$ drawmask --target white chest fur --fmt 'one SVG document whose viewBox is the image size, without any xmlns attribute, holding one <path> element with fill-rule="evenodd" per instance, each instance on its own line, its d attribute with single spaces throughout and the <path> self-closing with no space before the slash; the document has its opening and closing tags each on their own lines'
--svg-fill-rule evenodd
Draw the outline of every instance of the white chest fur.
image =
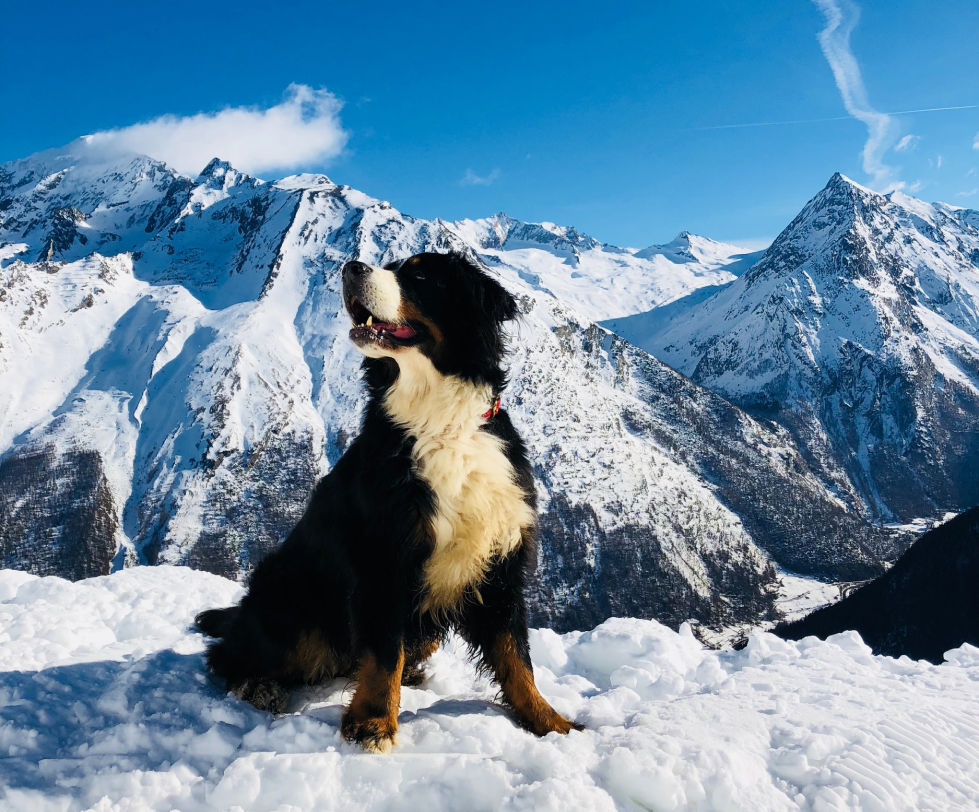
<svg viewBox="0 0 979 812">
<path fill-rule="evenodd" d="M 386 396 L 385 407 L 390 416 L 412 434 L 416 441 L 412 452 L 418 473 L 428 484 L 437 499 L 432 525 L 434 548 L 425 568 L 423 610 L 449 610 L 456 606 L 466 586 L 480 582 L 493 556 L 508 554 L 520 544 L 522 531 L 537 520 L 514 477 L 513 469 L 498 438 L 480 428 L 492 395 L 488 388 L 441 375 L 421 353 L 405 353 L 399 360 L 401 374 Z"/>
</svg>

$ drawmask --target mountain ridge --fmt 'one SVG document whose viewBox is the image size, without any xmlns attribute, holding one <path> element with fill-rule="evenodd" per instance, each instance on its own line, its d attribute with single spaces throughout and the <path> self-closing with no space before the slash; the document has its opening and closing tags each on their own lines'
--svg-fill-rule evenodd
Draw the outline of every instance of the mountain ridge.
<svg viewBox="0 0 979 812">
<path fill-rule="evenodd" d="M 591 626 L 613 613 L 652 616 L 673 624 L 692 617 L 712 629 L 775 618 L 780 568 L 836 580 L 872 577 L 903 549 L 903 537 L 872 523 L 828 485 L 781 426 L 758 420 L 595 323 L 627 299 L 635 307 L 668 302 L 702 286 L 739 278 L 727 269 L 744 257 L 720 252 L 707 263 L 641 257 L 551 224 L 524 224 L 515 245 L 487 237 L 492 221 L 424 221 L 322 175 L 298 175 L 264 184 L 213 160 L 205 177 L 187 178 L 145 158 L 44 173 L 27 159 L 3 167 L 0 214 L 0 325 L 18 344 L 0 346 L 0 374 L 16 384 L 0 394 L 0 462 L 23 460 L 50 448 L 56 468 L 68 453 L 92 451 L 99 459 L 114 507 L 100 542 L 117 567 L 141 563 L 184 563 L 239 578 L 290 529 L 312 484 L 337 459 L 357 429 L 361 394 L 338 286 L 338 268 L 351 257 L 378 264 L 423 250 L 462 250 L 481 260 L 517 297 L 522 315 L 515 326 L 510 388 L 503 401 L 531 447 L 542 513 L 541 575 L 530 599 L 533 619 L 563 629 Z M 37 261 L 53 220 L 69 205 L 100 226 L 96 239 L 67 241 Z M 25 533 L 24 517 L 0 507 L 0 552 Z M 58 536 L 57 510 L 40 522 L 41 535 Z M 22 497 L 44 501 L 43 490 L 34 485 Z"/>
</svg>

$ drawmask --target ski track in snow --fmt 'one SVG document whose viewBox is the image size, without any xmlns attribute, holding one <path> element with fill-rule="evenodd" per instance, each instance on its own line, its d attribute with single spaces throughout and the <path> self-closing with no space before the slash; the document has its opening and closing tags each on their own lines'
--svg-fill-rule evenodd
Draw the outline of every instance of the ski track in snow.
<svg viewBox="0 0 979 812">
<path fill-rule="evenodd" d="M 590 632 L 532 631 L 532 653 L 540 689 L 558 708 L 587 726 L 583 733 L 539 739 L 517 728 L 495 701 L 496 687 L 474 671 L 457 639 L 435 654 L 422 687 L 403 689 L 399 746 L 389 756 L 369 755 L 340 739 L 337 725 L 351 686 L 342 680 L 294 694 L 292 713 L 274 719 L 226 694 L 203 672 L 203 638 L 188 627 L 196 611 L 237 600 L 241 586 L 219 577 L 178 567 L 137 568 L 77 583 L 0 570 L 0 807 L 4 810 L 128 810 L 447 809 L 929 809 L 975 808 L 979 795 L 979 649 L 966 645 L 949 653 L 943 665 L 873 656 L 855 633 L 791 643 L 757 632 L 743 652 L 706 651 L 684 627 L 678 634 L 653 621 L 613 618 Z"/>
</svg>

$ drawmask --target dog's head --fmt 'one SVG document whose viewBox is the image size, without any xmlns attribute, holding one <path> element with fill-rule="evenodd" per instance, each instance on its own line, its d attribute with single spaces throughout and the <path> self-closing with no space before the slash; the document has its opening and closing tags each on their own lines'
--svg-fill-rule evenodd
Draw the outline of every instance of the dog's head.
<svg viewBox="0 0 979 812">
<path fill-rule="evenodd" d="M 516 316 L 517 310 L 514 298 L 479 266 L 461 254 L 423 253 L 379 268 L 356 261 L 347 262 L 343 269 L 343 298 L 353 324 L 349 337 L 367 357 L 397 360 L 408 353 L 420 353 L 427 357 L 439 372 L 490 385 L 498 390 L 505 382 L 501 364 L 505 348 L 502 324 Z"/>
</svg>

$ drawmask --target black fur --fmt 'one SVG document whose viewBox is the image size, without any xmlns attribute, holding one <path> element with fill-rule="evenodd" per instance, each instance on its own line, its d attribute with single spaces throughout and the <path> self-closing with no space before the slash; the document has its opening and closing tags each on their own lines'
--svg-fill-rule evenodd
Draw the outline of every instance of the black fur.
<svg viewBox="0 0 979 812">
<path fill-rule="evenodd" d="M 520 661 L 530 667 L 524 592 L 527 575 L 536 561 L 534 530 L 526 532 L 519 547 L 504 560 L 494 560 L 476 594 L 470 587 L 454 611 L 435 614 L 421 612 L 423 567 L 432 550 L 430 522 L 435 506 L 433 493 L 416 472 L 411 455 L 414 438 L 389 418 L 382 405 L 383 395 L 400 374 L 396 359 L 366 357 L 362 365 L 369 396 L 360 433 L 328 475 L 317 484 L 302 518 L 282 545 L 257 565 L 240 606 L 204 612 L 196 618 L 200 630 L 223 639 L 208 646 L 209 667 L 242 697 L 275 711 L 284 705 L 278 687 L 354 674 L 358 660 L 369 654 L 384 669 L 394 671 L 401 651 L 405 651 L 404 682 L 420 680 L 419 665 L 453 625 L 482 658 L 502 635 L 512 635 Z M 441 373 L 484 384 L 499 392 L 506 382 L 502 361 L 506 349 L 501 325 L 517 313 L 515 301 L 497 282 L 461 255 L 424 254 L 387 267 L 396 273 L 403 297 L 425 316 L 414 341 Z M 501 411 L 480 429 L 498 436 L 529 505 L 535 504 L 533 480 L 525 448 L 506 413 Z M 352 275 L 345 273 L 345 295 L 349 307 Z M 326 669 L 310 668 L 310 660 L 329 663 Z"/>
</svg>

